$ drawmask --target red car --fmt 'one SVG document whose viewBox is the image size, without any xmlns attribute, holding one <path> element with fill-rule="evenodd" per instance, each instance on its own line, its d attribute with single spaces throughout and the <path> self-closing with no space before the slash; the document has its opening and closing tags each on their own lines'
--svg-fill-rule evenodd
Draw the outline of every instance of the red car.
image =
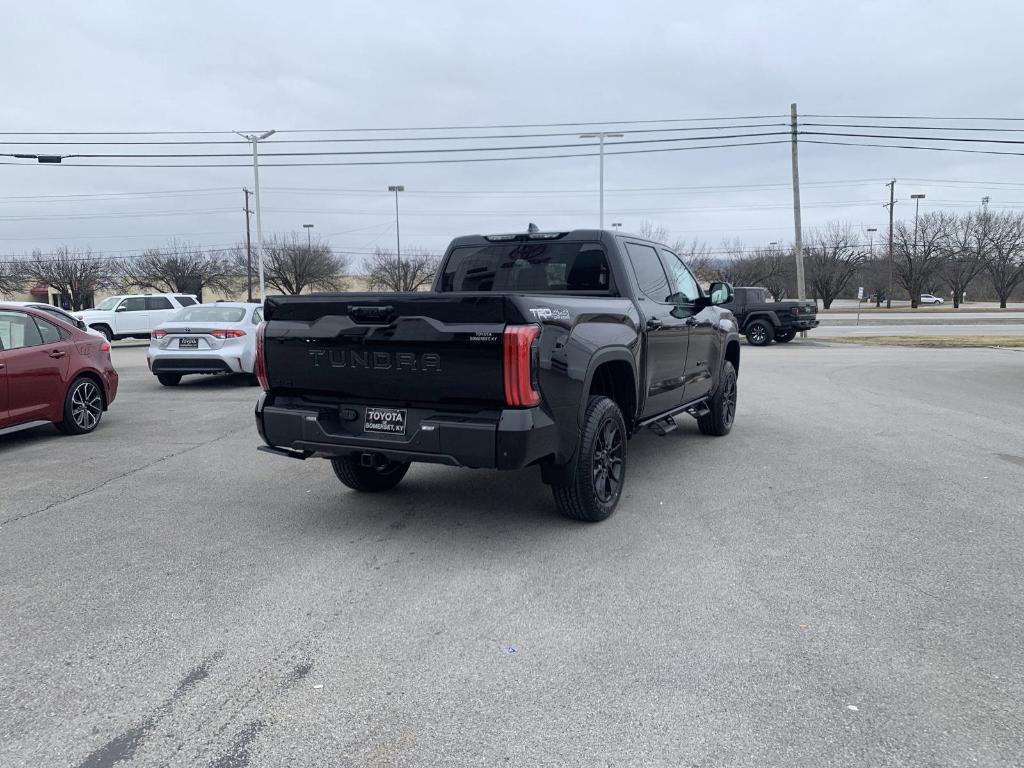
<svg viewBox="0 0 1024 768">
<path fill-rule="evenodd" d="M 84 434 L 94 430 L 117 393 L 118 377 L 110 358 L 110 344 L 104 339 L 83 331 L 43 311 L 0 302 L 0 435 L 19 430 L 52 423 L 64 434 Z"/>
</svg>

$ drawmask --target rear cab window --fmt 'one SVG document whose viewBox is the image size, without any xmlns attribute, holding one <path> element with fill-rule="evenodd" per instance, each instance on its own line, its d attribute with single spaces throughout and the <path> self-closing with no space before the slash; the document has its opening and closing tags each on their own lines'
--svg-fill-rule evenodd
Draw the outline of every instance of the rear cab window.
<svg viewBox="0 0 1024 768">
<path fill-rule="evenodd" d="M 607 293 L 613 289 L 607 255 L 603 246 L 597 242 L 529 240 L 454 247 L 446 262 L 439 283 L 439 292 L 516 292 L 533 293 L 546 292 L 559 293 L 592 292 Z"/>
</svg>

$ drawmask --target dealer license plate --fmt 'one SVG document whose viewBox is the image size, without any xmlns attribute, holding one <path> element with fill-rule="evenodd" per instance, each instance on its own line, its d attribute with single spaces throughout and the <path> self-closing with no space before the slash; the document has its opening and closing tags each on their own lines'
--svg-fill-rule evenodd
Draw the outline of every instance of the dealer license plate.
<svg viewBox="0 0 1024 768">
<path fill-rule="evenodd" d="M 364 432 L 371 432 L 400 435 L 406 435 L 407 411 L 403 409 L 376 407 L 367 407 L 365 411 L 364 426 Z"/>
</svg>

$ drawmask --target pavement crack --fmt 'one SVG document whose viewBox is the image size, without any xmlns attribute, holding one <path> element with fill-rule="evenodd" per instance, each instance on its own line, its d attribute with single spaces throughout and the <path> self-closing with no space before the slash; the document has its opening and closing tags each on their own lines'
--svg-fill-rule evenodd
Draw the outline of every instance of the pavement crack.
<svg viewBox="0 0 1024 768">
<path fill-rule="evenodd" d="M 39 509 L 11 517 L 0 522 L 0 527 L 35 516 L 94 492 L 124 478 L 145 470 L 157 465 L 164 461 L 178 457 L 244 431 L 249 431 L 252 427 L 247 425 L 219 435 L 204 442 L 191 444 L 189 448 L 169 454 L 143 465 L 120 473 L 90 488 L 81 491 L 66 498 L 55 501 Z"/>
</svg>

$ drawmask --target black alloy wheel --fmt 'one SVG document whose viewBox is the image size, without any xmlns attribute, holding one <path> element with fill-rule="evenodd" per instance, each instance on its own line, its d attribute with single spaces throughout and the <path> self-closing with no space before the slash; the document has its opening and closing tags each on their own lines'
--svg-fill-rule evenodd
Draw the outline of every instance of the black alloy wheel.
<svg viewBox="0 0 1024 768">
<path fill-rule="evenodd" d="M 595 496 L 603 503 L 607 504 L 617 497 L 620 491 L 623 477 L 624 457 L 623 452 L 624 438 L 617 421 L 609 417 L 601 426 L 593 454 L 593 482 Z"/>
</svg>

